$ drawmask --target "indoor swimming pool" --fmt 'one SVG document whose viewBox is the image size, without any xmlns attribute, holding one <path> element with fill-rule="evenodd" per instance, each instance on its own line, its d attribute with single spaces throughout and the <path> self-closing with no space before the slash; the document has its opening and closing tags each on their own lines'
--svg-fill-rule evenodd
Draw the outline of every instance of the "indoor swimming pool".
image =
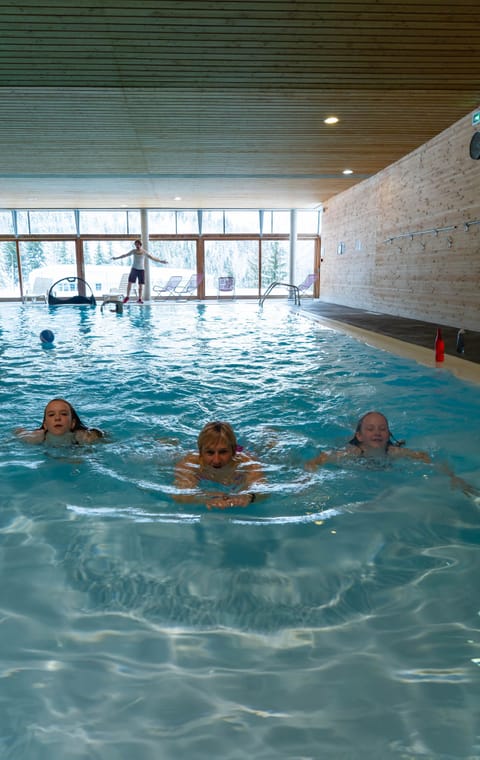
<svg viewBox="0 0 480 760">
<path fill-rule="evenodd" d="M 478 590 L 480 501 L 451 482 L 442 464 L 480 491 L 480 387 L 458 379 L 442 368 L 425 366 L 377 349 L 278 303 L 179 303 L 125 306 L 124 311 L 33 303 L 0 305 L 2 509 L 0 515 L 0 621 L 2 640 L 0 659 L 0 758 L 7 760 L 352 760 L 479 759 L 480 643 Z M 248 507 L 217 511 L 174 502 L 174 466 L 182 455 L 195 447 L 198 431 L 211 419 L 231 422 L 241 445 L 261 461 L 266 475 L 263 498 Z M 321 450 L 342 447 L 351 438 L 357 419 L 371 408 L 385 412 L 394 435 L 430 455 L 434 464 L 404 459 L 386 463 L 347 461 L 308 471 L 305 463 Z M 104 429 L 106 438 L 88 446 L 29 445 L 12 434 L 15 427 L 39 427 L 46 403 L 54 397 L 68 398 L 86 424 Z M 54 344 L 41 343 L 39 335 L 45 328 L 54 332 Z"/>
</svg>

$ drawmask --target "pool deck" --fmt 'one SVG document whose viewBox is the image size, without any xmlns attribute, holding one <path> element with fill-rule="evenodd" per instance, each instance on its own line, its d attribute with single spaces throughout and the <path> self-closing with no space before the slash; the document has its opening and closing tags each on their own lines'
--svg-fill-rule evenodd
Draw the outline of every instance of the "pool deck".
<svg viewBox="0 0 480 760">
<path fill-rule="evenodd" d="M 324 324 L 344 331 L 375 346 L 415 360 L 427 365 L 443 368 L 466 380 L 480 384 L 480 332 L 466 330 L 464 336 L 465 354 L 458 354 L 456 350 L 457 328 L 441 325 L 445 346 L 445 361 L 440 364 L 435 363 L 434 346 L 437 325 L 417 320 L 383 314 L 335 304 L 316 299 L 303 298 L 301 303 L 300 311 Z"/>
</svg>

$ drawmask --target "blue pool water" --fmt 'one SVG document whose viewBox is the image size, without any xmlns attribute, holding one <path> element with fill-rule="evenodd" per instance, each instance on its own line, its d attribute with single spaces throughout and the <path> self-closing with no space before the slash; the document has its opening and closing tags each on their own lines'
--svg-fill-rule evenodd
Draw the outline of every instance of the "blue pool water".
<svg viewBox="0 0 480 760">
<path fill-rule="evenodd" d="M 343 445 L 361 414 L 374 407 L 387 413 L 394 433 L 411 447 L 428 451 L 438 465 L 446 461 L 460 476 L 480 489 L 478 466 L 480 404 L 478 387 L 454 379 L 445 369 L 431 369 L 372 348 L 277 305 L 164 303 L 126 308 L 122 316 L 109 310 L 5 304 L 0 308 L 2 509 L 0 515 L 0 635 L 0 758 L 19 760 L 251 760 L 479 758 L 480 650 L 478 580 L 480 532 L 478 503 L 451 484 L 440 468 L 407 460 L 384 467 L 353 463 L 308 473 L 303 464 L 320 449 Z M 262 460 L 267 474 L 267 498 L 246 509 L 216 512 L 173 502 L 173 466 L 182 453 L 194 447 L 198 429 L 213 418 L 231 421 L 242 444 Z M 108 431 L 106 440 L 90 447 L 52 448 L 25 445 L 11 434 L 15 426 L 39 426 L 45 404 L 55 395 L 69 398 L 86 422 Z M 54 331 L 54 345 L 43 345 L 38 336 L 43 328 Z"/>
</svg>

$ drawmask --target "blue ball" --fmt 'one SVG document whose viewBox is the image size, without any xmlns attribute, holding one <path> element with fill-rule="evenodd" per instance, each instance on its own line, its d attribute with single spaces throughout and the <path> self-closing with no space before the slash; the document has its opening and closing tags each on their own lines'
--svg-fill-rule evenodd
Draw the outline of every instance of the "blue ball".
<svg viewBox="0 0 480 760">
<path fill-rule="evenodd" d="M 53 343 L 54 339 L 54 334 L 51 330 L 47 329 L 44 329 L 40 334 L 40 341 L 43 343 Z"/>
</svg>

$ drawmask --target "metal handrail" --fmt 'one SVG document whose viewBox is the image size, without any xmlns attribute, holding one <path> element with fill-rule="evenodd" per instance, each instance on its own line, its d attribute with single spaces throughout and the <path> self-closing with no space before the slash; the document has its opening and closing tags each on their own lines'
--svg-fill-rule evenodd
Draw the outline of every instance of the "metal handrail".
<svg viewBox="0 0 480 760">
<path fill-rule="evenodd" d="M 285 283 L 277 281 L 271 283 L 259 301 L 259 306 L 263 306 L 264 301 L 270 294 L 275 287 L 280 286 L 287 287 L 294 291 L 294 295 L 295 305 L 300 306 L 300 292 L 298 286 L 290 283 Z"/>
</svg>

